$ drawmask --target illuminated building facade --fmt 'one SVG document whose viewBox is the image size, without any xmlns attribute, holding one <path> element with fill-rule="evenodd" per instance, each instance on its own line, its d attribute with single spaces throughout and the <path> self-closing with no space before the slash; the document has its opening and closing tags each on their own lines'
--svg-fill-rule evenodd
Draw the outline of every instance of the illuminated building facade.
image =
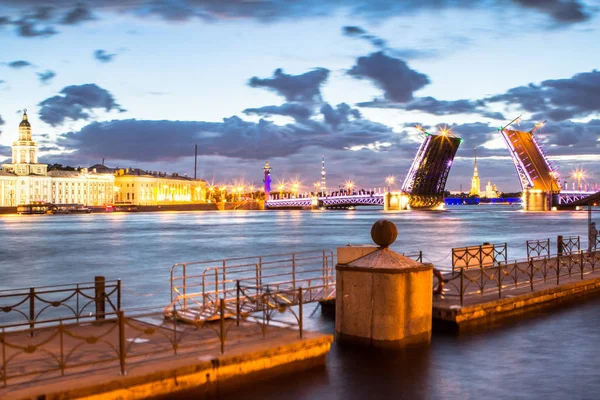
<svg viewBox="0 0 600 400">
<path fill-rule="evenodd" d="M 0 174 L 0 207 L 9 207 L 36 202 L 43 202 L 59 204 L 72 204 L 101 205 L 112 202 L 115 177 L 111 174 L 103 173 L 98 173 L 94 170 L 89 170 L 85 168 L 74 171 L 47 171 L 47 164 L 38 163 L 37 143 L 33 141 L 31 127 L 25 110 L 19 128 L 19 137 L 12 147 L 12 163 L 3 165 Z"/>
<path fill-rule="evenodd" d="M 47 164 L 38 163 L 37 143 L 32 140 L 31 126 L 25 110 L 20 124 L 18 141 L 14 142 L 12 148 L 12 164 L 3 164 L 0 173 L 0 207 L 10 207 L 37 202 L 60 204 L 81 204 L 89 206 L 100 206 L 115 202 L 128 202 L 137 205 L 175 204 L 180 203 L 201 203 L 206 201 L 206 182 L 178 175 L 132 169 L 122 169 L 114 171 L 102 165 L 97 165 L 72 171 L 47 171 Z"/>
<path fill-rule="evenodd" d="M 202 203 L 206 202 L 206 181 L 190 178 L 186 176 L 180 176 L 175 173 L 170 175 L 166 173 L 153 171 L 147 171 L 131 168 L 133 169 L 120 169 L 115 172 L 115 202 L 128 202 L 137 205 L 184 204 L 187 203 Z"/>
<path fill-rule="evenodd" d="M 474 168 L 474 172 L 473 174 L 471 188 L 469 194 L 473 196 L 479 196 L 480 192 L 480 178 L 478 174 L 477 162 L 476 155 L 476 151 L 475 149 Z"/>
<path fill-rule="evenodd" d="M 471 196 L 475 196 L 491 198 L 498 198 L 499 196 L 496 185 L 492 185 L 489 179 L 484 191 L 480 190 L 481 185 L 479 176 L 478 171 L 476 155 L 476 151 L 475 150 L 474 167 L 474 171 L 472 179 L 472 183 L 471 188 L 469 193 Z"/>
</svg>

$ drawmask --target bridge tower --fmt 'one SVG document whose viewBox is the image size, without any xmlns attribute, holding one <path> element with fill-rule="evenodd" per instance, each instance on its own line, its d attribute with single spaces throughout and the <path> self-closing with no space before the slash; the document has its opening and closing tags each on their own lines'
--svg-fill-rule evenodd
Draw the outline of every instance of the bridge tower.
<svg viewBox="0 0 600 400">
<path fill-rule="evenodd" d="M 321 187 L 320 185 L 321 196 L 327 196 L 326 180 L 325 163 L 324 154 L 322 157 L 321 182 Z"/>
<path fill-rule="evenodd" d="M 435 208 L 443 205 L 445 186 L 451 167 L 452 163 L 462 139 L 455 136 L 446 129 L 442 129 L 439 135 L 430 134 L 418 127 L 425 135 L 425 139 L 421 145 L 410 168 L 402 187 L 403 192 L 410 194 L 409 204 L 411 208 Z"/>
<path fill-rule="evenodd" d="M 508 147 L 520 180 L 521 185 L 523 192 L 523 197 L 524 209 L 528 211 L 548 211 L 552 209 L 553 205 L 557 203 L 558 196 L 561 190 L 556 171 L 552 167 L 537 141 L 535 135 L 535 131 L 544 124 L 542 123 L 538 124 L 529 132 L 507 129 L 518 118 L 499 130 Z"/>
</svg>

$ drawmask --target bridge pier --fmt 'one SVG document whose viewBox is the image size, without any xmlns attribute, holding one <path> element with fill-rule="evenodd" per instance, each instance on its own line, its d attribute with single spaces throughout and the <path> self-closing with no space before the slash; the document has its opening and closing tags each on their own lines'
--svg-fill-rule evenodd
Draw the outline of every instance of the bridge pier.
<svg viewBox="0 0 600 400">
<path fill-rule="evenodd" d="M 408 208 L 408 195 L 402 192 L 386 192 L 384 196 L 384 211 L 388 211 L 407 210 Z"/>
<path fill-rule="evenodd" d="M 311 200 L 311 210 L 315 210 L 319 209 L 322 205 L 322 203 L 317 196 L 313 196 Z"/>
<path fill-rule="evenodd" d="M 544 191 L 543 190 L 525 189 L 523 192 L 523 207 L 525 211 L 551 211 L 553 203 L 553 196 L 552 192 Z"/>
</svg>

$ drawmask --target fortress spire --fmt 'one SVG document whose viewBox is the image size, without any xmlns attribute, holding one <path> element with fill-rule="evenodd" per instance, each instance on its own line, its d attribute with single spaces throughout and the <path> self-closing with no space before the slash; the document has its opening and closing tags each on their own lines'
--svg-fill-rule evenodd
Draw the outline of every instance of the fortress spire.
<svg viewBox="0 0 600 400">
<path fill-rule="evenodd" d="M 472 179 L 472 185 L 469 194 L 473 196 L 479 196 L 480 192 L 480 178 L 478 174 L 477 161 L 476 154 L 476 150 L 475 148 L 474 155 L 474 171 Z"/>
</svg>

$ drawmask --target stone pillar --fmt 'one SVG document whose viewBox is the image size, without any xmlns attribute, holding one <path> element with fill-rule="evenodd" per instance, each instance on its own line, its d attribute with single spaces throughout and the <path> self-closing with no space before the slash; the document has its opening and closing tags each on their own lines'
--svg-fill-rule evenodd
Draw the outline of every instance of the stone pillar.
<svg viewBox="0 0 600 400">
<path fill-rule="evenodd" d="M 552 207 L 552 193 L 547 191 L 525 189 L 523 192 L 523 198 L 524 204 L 523 209 L 527 211 L 550 211 Z"/>
<path fill-rule="evenodd" d="M 432 306 L 433 266 L 420 263 L 392 251 L 387 247 L 395 241 L 398 232 L 396 226 L 390 221 L 382 220 L 375 223 L 371 230 L 372 239 L 380 248 L 370 252 L 368 247 L 347 247 L 338 249 L 338 253 L 350 256 L 349 251 L 362 252 L 367 254 L 350 261 L 351 257 L 338 259 L 336 282 L 336 336 L 339 341 L 362 343 L 375 346 L 402 346 L 407 344 L 429 342 L 431 337 L 432 317 Z"/>
</svg>

